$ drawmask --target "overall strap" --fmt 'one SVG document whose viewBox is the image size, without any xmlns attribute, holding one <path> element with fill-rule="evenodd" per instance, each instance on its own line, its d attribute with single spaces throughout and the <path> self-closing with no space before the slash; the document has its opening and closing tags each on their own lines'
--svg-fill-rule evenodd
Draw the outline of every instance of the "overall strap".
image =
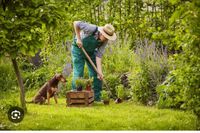
<svg viewBox="0 0 200 133">
<path fill-rule="evenodd" d="M 94 32 L 93 31 L 92 35 L 96 35 L 94 34 L 98 31 L 98 27 L 96 25 L 96 28 Z"/>
</svg>

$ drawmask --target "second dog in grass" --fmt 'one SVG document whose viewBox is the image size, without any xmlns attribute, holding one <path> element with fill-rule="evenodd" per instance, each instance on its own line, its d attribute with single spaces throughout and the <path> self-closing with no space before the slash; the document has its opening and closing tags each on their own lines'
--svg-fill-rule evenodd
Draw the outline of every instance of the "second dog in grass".
<svg viewBox="0 0 200 133">
<path fill-rule="evenodd" d="M 60 80 L 62 83 L 66 83 L 66 79 L 64 78 L 62 74 L 55 74 L 53 78 L 44 84 L 36 94 L 32 100 L 32 101 L 26 103 L 44 104 L 46 101 L 47 99 L 47 104 L 50 104 L 50 98 L 54 97 L 55 103 L 57 103 L 57 98 L 58 84 Z"/>
</svg>

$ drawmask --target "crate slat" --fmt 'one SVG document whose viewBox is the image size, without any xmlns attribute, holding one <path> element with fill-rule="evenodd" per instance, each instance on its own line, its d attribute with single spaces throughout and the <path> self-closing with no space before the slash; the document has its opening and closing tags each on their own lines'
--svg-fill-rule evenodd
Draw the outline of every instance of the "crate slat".
<svg viewBox="0 0 200 133">
<path fill-rule="evenodd" d="M 83 90 L 85 91 L 71 91 L 67 92 L 66 96 L 67 100 L 66 98 L 67 106 L 70 107 L 75 107 L 88 106 L 92 106 L 92 105 L 94 101 L 94 91 L 87 91 Z"/>
</svg>

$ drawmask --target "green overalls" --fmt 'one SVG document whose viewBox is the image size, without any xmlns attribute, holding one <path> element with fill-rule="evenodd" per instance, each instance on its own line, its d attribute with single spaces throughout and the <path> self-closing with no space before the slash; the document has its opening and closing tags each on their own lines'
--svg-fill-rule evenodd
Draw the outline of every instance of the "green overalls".
<svg viewBox="0 0 200 133">
<path fill-rule="evenodd" d="M 75 82 L 77 78 L 82 77 L 83 77 L 84 72 L 84 68 L 85 62 L 86 62 L 89 72 L 89 77 L 94 79 L 93 82 L 92 88 L 93 88 L 95 95 L 95 101 L 100 101 L 100 94 L 102 87 L 102 81 L 97 78 L 97 74 L 90 63 L 89 62 L 81 49 L 77 46 L 76 41 L 76 39 L 74 39 L 71 51 L 72 51 L 72 55 L 73 69 L 72 89 L 75 90 L 76 88 Z M 90 57 L 91 59 L 94 63 L 96 66 L 96 62 L 95 49 L 102 44 L 99 40 L 96 39 L 94 35 L 97 30 L 92 34 L 87 37 L 83 38 L 82 41 L 83 46 Z"/>
</svg>

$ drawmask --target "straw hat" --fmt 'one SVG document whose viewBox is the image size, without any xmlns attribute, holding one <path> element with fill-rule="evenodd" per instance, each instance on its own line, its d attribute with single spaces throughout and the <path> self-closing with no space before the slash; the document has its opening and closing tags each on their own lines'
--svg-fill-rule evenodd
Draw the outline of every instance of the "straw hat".
<svg viewBox="0 0 200 133">
<path fill-rule="evenodd" d="M 108 24 L 104 25 L 106 26 L 100 27 L 97 29 L 101 32 L 99 33 L 102 33 L 103 36 L 109 40 L 113 40 L 112 41 L 116 40 L 117 36 L 116 36 L 114 27 L 110 24 Z"/>
</svg>

